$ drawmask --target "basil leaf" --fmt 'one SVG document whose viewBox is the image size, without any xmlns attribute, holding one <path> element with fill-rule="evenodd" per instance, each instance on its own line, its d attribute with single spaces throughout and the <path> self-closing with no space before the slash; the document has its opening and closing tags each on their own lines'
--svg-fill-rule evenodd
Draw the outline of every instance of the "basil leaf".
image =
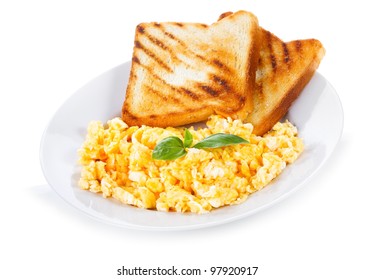
<svg viewBox="0 0 375 280">
<path fill-rule="evenodd" d="M 154 149 L 152 156 L 153 159 L 162 160 L 173 160 L 181 157 L 187 154 L 186 148 L 190 148 L 193 142 L 193 137 L 189 130 L 186 129 L 184 135 L 184 142 L 179 138 L 175 136 L 171 136 L 164 139 L 159 142 Z M 204 139 L 192 147 L 199 149 L 210 148 L 216 148 L 238 144 L 242 144 L 249 143 L 248 141 L 238 136 L 230 134 L 221 133 L 217 133 L 209 136 Z"/>
<path fill-rule="evenodd" d="M 249 143 L 248 141 L 238 136 L 230 134 L 221 133 L 217 133 L 209 136 L 204 139 L 192 147 L 195 148 L 199 149 L 210 148 L 217 148 L 232 145 Z"/>
<path fill-rule="evenodd" d="M 152 156 L 153 159 L 164 160 L 171 160 L 176 159 L 183 156 L 187 153 L 185 150 L 184 145 L 181 139 L 175 136 L 172 136 L 165 138 L 158 143 L 155 147 L 153 151 Z"/>
<path fill-rule="evenodd" d="M 193 142 L 193 137 L 189 130 L 187 129 L 185 129 L 184 137 L 184 141 L 183 144 L 185 148 L 187 148 L 191 147 L 191 146 Z"/>
</svg>

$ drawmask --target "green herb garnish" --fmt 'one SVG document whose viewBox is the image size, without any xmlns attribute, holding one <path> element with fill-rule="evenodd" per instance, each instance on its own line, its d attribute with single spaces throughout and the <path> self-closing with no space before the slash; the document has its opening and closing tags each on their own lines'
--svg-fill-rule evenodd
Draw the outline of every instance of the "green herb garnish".
<svg viewBox="0 0 375 280">
<path fill-rule="evenodd" d="M 152 156 L 153 159 L 166 160 L 171 160 L 176 159 L 183 156 L 187 153 L 183 143 L 181 139 L 175 136 L 171 136 L 162 140 L 158 143 L 153 151 Z"/>
<path fill-rule="evenodd" d="M 193 137 L 189 130 L 187 129 L 185 129 L 184 137 L 184 141 L 183 143 L 185 148 L 187 148 L 191 147 L 191 146 L 193 142 Z"/>
<path fill-rule="evenodd" d="M 152 154 L 152 159 L 165 160 L 171 160 L 179 158 L 187 154 L 186 148 L 190 148 L 193 142 L 193 136 L 187 128 L 184 134 L 184 139 L 183 141 L 179 138 L 175 136 L 171 136 L 164 139 L 159 142 L 156 146 Z M 218 133 L 209 136 L 194 145 L 193 148 L 201 149 L 210 148 L 217 148 L 232 145 L 249 143 L 248 141 L 238 136 L 232 134 Z"/>
<path fill-rule="evenodd" d="M 193 146 L 193 148 L 203 149 L 206 148 L 217 148 L 232 145 L 249 143 L 248 141 L 238 136 L 231 134 L 219 133 L 208 136 L 204 139 Z"/>
</svg>

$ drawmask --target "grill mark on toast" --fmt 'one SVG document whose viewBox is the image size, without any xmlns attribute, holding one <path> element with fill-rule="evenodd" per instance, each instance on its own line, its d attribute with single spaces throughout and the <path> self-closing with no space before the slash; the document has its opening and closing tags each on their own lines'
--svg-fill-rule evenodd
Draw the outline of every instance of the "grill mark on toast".
<svg viewBox="0 0 375 280">
<path fill-rule="evenodd" d="M 208 61 L 207 60 L 204 56 L 197 54 L 192 51 L 190 52 L 196 57 L 204 61 Z"/>
<path fill-rule="evenodd" d="M 171 52 L 171 50 L 168 46 L 167 47 L 164 43 L 154 36 L 146 32 L 144 32 L 144 35 L 155 45 L 161 48 L 161 49 L 166 50 L 170 52 Z"/>
<path fill-rule="evenodd" d="M 277 65 L 275 55 L 271 53 L 270 55 L 271 63 L 274 73 L 276 70 Z"/>
<path fill-rule="evenodd" d="M 160 28 L 166 36 L 173 40 L 174 40 L 180 43 L 178 39 L 171 33 L 164 30 L 160 24 L 159 26 Z"/>
<path fill-rule="evenodd" d="M 219 94 L 219 92 L 211 87 L 209 86 L 204 85 L 200 85 L 200 88 L 208 94 L 214 97 L 217 97 Z"/>
<path fill-rule="evenodd" d="M 167 102 L 172 100 L 173 102 L 183 104 L 180 102 L 182 101 L 177 98 L 173 96 L 167 96 L 161 92 L 156 90 L 157 89 L 152 88 L 151 86 L 145 85 L 146 89 L 159 97 L 163 100 Z"/>
<path fill-rule="evenodd" d="M 287 45 L 284 41 L 282 44 L 283 48 L 284 58 L 284 62 L 287 63 L 290 61 L 289 52 L 288 47 L 287 49 Z"/>
<path fill-rule="evenodd" d="M 170 51 L 170 48 L 167 46 L 161 41 L 157 38 L 147 33 L 146 35 L 148 39 L 149 38 L 150 41 L 164 50 L 166 50 Z"/>
<path fill-rule="evenodd" d="M 137 39 L 134 43 L 135 47 L 136 48 L 141 50 L 150 57 L 156 62 L 163 68 L 169 72 L 173 72 L 171 68 L 161 60 L 158 56 L 148 49 L 143 46 Z"/>
<path fill-rule="evenodd" d="M 301 49 L 302 43 L 300 40 L 296 40 L 294 43 L 295 45 L 296 50 L 298 53 Z"/>
<path fill-rule="evenodd" d="M 197 95 L 193 92 L 190 90 L 185 88 L 181 88 L 181 91 L 190 97 L 195 100 L 198 100 L 199 99 Z"/>
<path fill-rule="evenodd" d="M 224 64 L 217 59 L 213 59 L 212 62 L 214 64 L 220 68 L 223 68 L 224 66 Z"/>
<path fill-rule="evenodd" d="M 240 106 L 242 107 L 246 101 L 246 100 L 244 96 L 239 96 Z"/>
<path fill-rule="evenodd" d="M 187 49 L 187 45 L 177 37 L 173 34 L 167 31 L 162 27 L 164 26 L 159 26 L 159 27 L 164 34 L 172 40 L 177 42 L 179 44 L 185 49 Z"/>
<path fill-rule="evenodd" d="M 231 71 L 229 67 L 224 64 L 219 60 L 217 59 L 213 59 L 211 62 L 221 70 L 226 72 L 231 73 Z"/>
<path fill-rule="evenodd" d="M 138 57 L 134 55 L 132 59 L 133 62 L 136 63 L 140 64 L 140 61 Z"/>
<path fill-rule="evenodd" d="M 268 31 L 267 30 L 266 36 L 267 46 L 269 50 L 271 63 L 272 68 L 275 73 L 276 71 L 277 65 L 276 58 L 274 54 L 272 43 L 272 34 Z"/>
<path fill-rule="evenodd" d="M 139 23 L 139 26 L 138 24 L 136 28 L 137 32 L 138 32 L 143 34 L 144 32 L 144 28 L 141 23 L 140 25 Z"/>
<path fill-rule="evenodd" d="M 232 91 L 231 87 L 229 86 L 228 81 L 216 75 L 213 75 L 212 78 L 215 82 L 217 84 L 221 87 L 228 93 Z"/>
</svg>

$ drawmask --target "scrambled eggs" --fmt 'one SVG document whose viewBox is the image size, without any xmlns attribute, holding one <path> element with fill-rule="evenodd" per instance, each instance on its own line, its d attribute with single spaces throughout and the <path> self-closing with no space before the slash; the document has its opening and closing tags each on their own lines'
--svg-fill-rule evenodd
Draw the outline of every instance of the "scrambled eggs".
<svg viewBox="0 0 375 280">
<path fill-rule="evenodd" d="M 160 128 L 144 126 L 138 127 L 130 127 L 119 118 L 115 118 L 109 121 L 106 128 L 101 122 L 95 121 L 89 124 L 87 137 L 82 147 L 79 151 L 79 161 L 82 166 L 81 177 L 78 185 L 83 189 L 102 194 L 105 197 L 112 197 L 124 203 L 143 208 L 169 211 L 204 213 L 219 207 L 241 203 L 251 194 L 263 188 L 277 176 L 281 173 L 287 164 L 294 162 L 303 150 L 303 141 L 297 137 L 297 129 L 289 122 L 277 123 L 272 130 L 262 137 L 252 134 L 253 125 L 215 115 L 208 120 L 207 127 L 198 129 L 189 128 L 194 140 L 193 144 L 212 134 L 219 133 L 228 133 L 237 135 L 249 141 L 249 144 L 242 144 L 213 149 L 202 149 L 188 148 L 186 156 L 170 161 L 152 159 L 152 151 L 159 141 L 169 136 L 176 136 L 183 139 L 184 129 L 180 128 Z"/>
</svg>

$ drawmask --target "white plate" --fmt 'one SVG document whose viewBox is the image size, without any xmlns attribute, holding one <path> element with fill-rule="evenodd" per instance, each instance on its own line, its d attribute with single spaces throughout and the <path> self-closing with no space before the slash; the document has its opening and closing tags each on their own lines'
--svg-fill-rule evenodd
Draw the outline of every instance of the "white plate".
<svg viewBox="0 0 375 280">
<path fill-rule="evenodd" d="M 299 188 L 321 168 L 332 152 L 341 137 L 343 126 L 343 110 L 339 99 L 334 89 L 322 75 L 316 73 L 287 114 L 287 118 L 298 127 L 300 137 L 304 138 L 305 150 L 297 161 L 285 169 L 283 173 L 264 189 L 250 196 L 244 203 L 234 206 L 224 207 L 203 215 L 174 213 L 167 213 L 141 209 L 123 204 L 111 199 L 104 199 L 101 195 L 79 189 L 77 182 L 79 178 L 79 171 L 77 150 L 82 144 L 84 140 L 88 123 L 93 120 L 99 120 L 103 122 L 120 115 L 130 68 L 130 61 L 108 71 L 93 80 L 80 89 L 63 104 L 53 117 L 46 129 L 42 138 L 40 156 L 42 168 L 46 179 L 52 188 L 67 202 L 90 216 L 111 224 L 130 228 L 160 230 L 170 230 L 191 229 L 212 226 L 229 222 L 249 216 L 280 201 Z"/>
</svg>

